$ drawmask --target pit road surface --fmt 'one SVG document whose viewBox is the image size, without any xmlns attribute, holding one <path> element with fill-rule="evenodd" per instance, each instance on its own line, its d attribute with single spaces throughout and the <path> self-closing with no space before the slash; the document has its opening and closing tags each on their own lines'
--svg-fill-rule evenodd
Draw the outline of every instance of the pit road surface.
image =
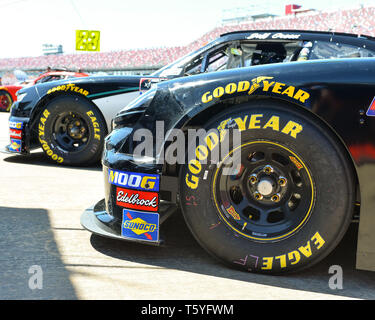
<svg viewBox="0 0 375 320">
<path fill-rule="evenodd" d="M 253 274 L 230 269 L 213 259 L 199 246 L 190 234 L 179 211 L 165 223 L 167 243 L 165 247 L 154 247 L 108 239 L 93 235 L 83 229 L 80 223 L 80 216 L 85 209 L 103 198 L 103 178 L 100 165 L 86 168 L 63 167 L 50 162 L 40 149 L 27 156 L 0 154 L 0 218 L 0 299 L 234 299 L 375 299 L 375 273 L 355 270 L 356 241 L 358 224 L 352 224 L 343 241 L 326 259 L 306 271 L 286 276 L 269 276 Z M 328 285 L 331 275 L 328 271 L 331 265 L 340 265 L 343 270 L 343 290 L 331 290 Z M 34 265 L 41 266 L 43 273 L 43 288 L 31 290 L 29 286 L 29 268 Z M 8 113 L 0 113 L 0 146 L 8 144 Z"/>
</svg>

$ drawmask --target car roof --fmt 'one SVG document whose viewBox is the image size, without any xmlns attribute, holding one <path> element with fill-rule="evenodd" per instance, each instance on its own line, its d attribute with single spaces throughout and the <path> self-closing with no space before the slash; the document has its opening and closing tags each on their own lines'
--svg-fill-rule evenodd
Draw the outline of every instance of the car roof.
<svg viewBox="0 0 375 320">
<path fill-rule="evenodd" d="M 278 30 L 273 29 L 269 30 L 242 30 L 224 33 L 219 36 L 221 37 L 229 35 L 241 34 L 256 33 L 285 33 L 285 32 L 304 35 L 314 35 L 337 36 L 344 36 L 356 38 L 365 38 L 371 40 L 375 40 L 375 37 L 374 37 L 367 35 L 340 32 L 330 31 L 322 31 L 304 30 L 286 29 Z"/>
</svg>

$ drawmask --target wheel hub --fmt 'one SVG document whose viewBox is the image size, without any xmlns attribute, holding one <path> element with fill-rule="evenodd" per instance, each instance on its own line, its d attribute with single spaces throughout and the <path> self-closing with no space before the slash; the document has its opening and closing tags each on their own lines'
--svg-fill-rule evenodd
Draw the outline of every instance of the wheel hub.
<svg viewBox="0 0 375 320">
<path fill-rule="evenodd" d="M 223 166 L 216 171 L 213 182 L 214 200 L 221 216 L 227 224 L 243 236 L 262 241 L 281 239 L 297 231 L 309 217 L 314 199 L 313 183 L 306 167 L 298 168 L 290 158 L 297 156 L 287 148 L 273 142 L 263 141 L 258 142 L 250 142 L 242 146 L 241 152 L 236 159 L 241 165 L 242 171 L 235 170 L 229 175 L 222 174 L 226 159 L 223 160 Z M 299 157 L 298 162 L 303 163 Z M 235 160 L 231 159 L 231 163 Z"/>
<path fill-rule="evenodd" d="M 85 128 L 81 123 L 80 121 L 74 121 L 68 124 L 68 132 L 69 136 L 75 139 L 82 139 L 86 130 L 85 129 Z"/>
<path fill-rule="evenodd" d="M 260 180 L 256 187 L 258 192 L 262 195 L 265 196 L 267 196 L 273 192 L 274 188 L 274 184 L 275 184 L 273 180 L 269 178 L 262 178 L 264 179 Z"/>
<path fill-rule="evenodd" d="M 274 202 L 279 202 L 282 196 L 286 191 L 287 179 L 281 175 L 281 172 L 268 164 L 260 168 L 255 169 L 249 176 L 249 182 L 250 192 L 253 196 L 255 200 L 259 201 Z"/>
<path fill-rule="evenodd" d="M 71 112 L 60 115 L 56 121 L 54 125 L 54 136 L 57 143 L 62 149 L 69 151 L 77 151 L 85 146 L 88 140 L 89 133 L 90 133 L 87 125 L 84 119 L 79 115 Z"/>
</svg>

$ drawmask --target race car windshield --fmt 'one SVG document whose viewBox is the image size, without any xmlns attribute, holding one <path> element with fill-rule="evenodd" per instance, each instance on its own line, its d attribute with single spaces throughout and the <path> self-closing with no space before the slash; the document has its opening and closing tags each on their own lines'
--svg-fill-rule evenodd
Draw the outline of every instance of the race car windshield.
<svg viewBox="0 0 375 320">
<path fill-rule="evenodd" d="M 153 73 L 152 76 L 170 78 L 182 76 L 188 76 L 198 74 L 204 72 L 210 72 L 249 66 L 281 62 L 294 60 L 295 52 L 301 50 L 302 43 L 300 41 L 274 42 L 233 41 L 219 44 L 215 41 L 196 51 L 185 56 L 173 63 Z"/>
<path fill-rule="evenodd" d="M 151 76 L 162 77 L 167 77 L 165 78 L 179 76 L 183 70 L 185 66 L 194 56 L 198 56 L 209 48 L 214 46 L 217 42 L 217 40 L 214 41 L 199 49 L 184 56 L 183 57 L 160 69 L 151 74 Z"/>
<path fill-rule="evenodd" d="M 323 59 L 346 58 L 354 58 L 373 57 L 375 56 L 375 52 L 363 48 L 347 44 L 334 43 L 330 43 L 323 41 L 316 41 L 313 47 L 310 55 L 309 60 Z"/>
</svg>

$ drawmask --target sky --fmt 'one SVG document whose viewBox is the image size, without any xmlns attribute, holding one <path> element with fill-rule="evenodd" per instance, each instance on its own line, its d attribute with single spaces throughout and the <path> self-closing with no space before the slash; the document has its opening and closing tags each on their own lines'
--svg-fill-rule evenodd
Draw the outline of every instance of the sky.
<svg viewBox="0 0 375 320">
<path fill-rule="evenodd" d="M 99 30 L 101 34 L 100 48 L 102 52 L 126 49 L 164 47 L 186 45 L 220 24 L 224 9 L 243 7 L 250 7 L 256 10 L 262 10 L 262 5 L 267 7 L 270 13 L 283 15 L 285 4 L 292 3 L 302 5 L 303 8 L 326 9 L 365 4 L 375 6 L 375 0 L 285 0 L 190 0 L 186 1 L 176 0 L 52 0 L 0 0 L 0 10 L 2 33 L 1 39 L 0 58 L 15 57 L 38 56 L 42 55 L 42 44 L 47 43 L 58 45 L 62 44 L 65 53 L 75 53 L 75 30 Z"/>
</svg>

